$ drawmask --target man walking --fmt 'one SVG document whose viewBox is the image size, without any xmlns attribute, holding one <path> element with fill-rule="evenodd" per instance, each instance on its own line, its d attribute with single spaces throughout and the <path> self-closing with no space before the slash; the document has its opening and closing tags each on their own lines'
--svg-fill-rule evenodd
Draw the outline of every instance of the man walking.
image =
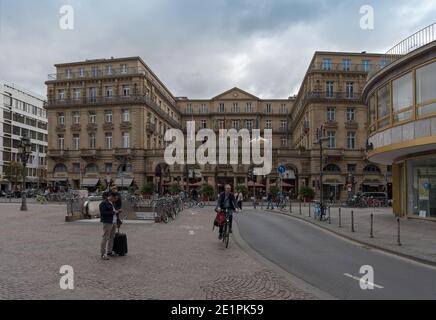
<svg viewBox="0 0 436 320">
<path fill-rule="evenodd" d="M 114 203 L 116 200 L 116 194 L 112 191 L 107 194 L 107 198 L 101 202 L 99 207 L 100 213 L 100 219 L 103 224 L 103 235 L 101 245 L 101 258 L 104 260 L 109 260 L 109 256 L 114 256 L 112 251 L 115 234 L 118 221 L 117 213 L 114 207 Z"/>
</svg>

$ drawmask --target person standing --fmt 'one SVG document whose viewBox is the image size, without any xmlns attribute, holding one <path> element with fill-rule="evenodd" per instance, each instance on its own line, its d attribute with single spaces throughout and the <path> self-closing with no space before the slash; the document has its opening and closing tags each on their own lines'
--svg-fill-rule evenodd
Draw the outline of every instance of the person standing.
<svg viewBox="0 0 436 320">
<path fill-rule="evenodd" d="M 113 256 L 114 255 L 112 251 L 115 234 L 118 221 L 117 213 L 114 207 L 114 203 L 116 200 L 116 194 L 113 192 L 109 192 L 106 199 L 100 203 L 99 207 L 100 213 L 100 220 L 103 224 L 103 235 L 101 243 L 101 258 L 104 260 L 109 260 L 109 256 Z"/>
<path fill-rule="evenodd" d="M 237 196 L 237 204 L 240 210 L 242 211 L 243 199 L 244 197 L 242 192 L 239 192 Z"/>
<path fill-rule="evenodd" d="M 271 208 L 273 211 L 274 209 L 274 205 L 272 193 L 268 193 L 267 202 L 267 209 L 269 209 L 271 205 Z"/>
</svg>

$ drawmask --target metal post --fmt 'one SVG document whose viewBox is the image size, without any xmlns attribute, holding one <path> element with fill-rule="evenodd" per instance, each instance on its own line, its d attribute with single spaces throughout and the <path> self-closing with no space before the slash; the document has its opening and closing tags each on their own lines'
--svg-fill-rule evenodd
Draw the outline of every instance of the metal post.
<svg viewBox="0 0 436 320">
<path fill-rule="evenodd" d="M 339 228 L 341 228 L 342 227 L 341 222 L 341 206 L 339 209 L 339 217 L 338 215 L 339 223 Z"/>
<path fill-rule="evenodd" d="M 309 211 L 309 217 L 311 217 L 311 204 L 309 201 L 309 207 L 308 205 Z"/>
<path fill-rule="evenodd" d="M 354 225 L 354 212 L 352 209 L 351 214 L 351 232 L 355 233 L 353 232 L 355 232 Z"/>
<path fill-rule="evenodd" d="M 398 216 L 397 221 L 398 227 L 397 240 L 398 246 L 399 246 L 403 245 L 401 244 L 400 231 L 400 219 Z"/>
<path fill-rule="evenodd" d="M 331 208 L 329 205 L 328 212 L 328 223 L 331 224 Z"/>
<path fill-rule="evenodd" d="M 290 214 L 294 213 L 292 211 L 292 201 L 289 195 L 289 200 Z"/>
<path fill-rule="evenodd" d="M 300 199 L 299 204 L 299 214 L 302 215 L 302 204 Z"/>
<path fill-rule="evenodd" d="M 374 238 L 373 232 L 373 228 L 374 216 L 372 213 L 370 216 L 371 223 L 370 224 L 370 238 Z"/>
</svg>

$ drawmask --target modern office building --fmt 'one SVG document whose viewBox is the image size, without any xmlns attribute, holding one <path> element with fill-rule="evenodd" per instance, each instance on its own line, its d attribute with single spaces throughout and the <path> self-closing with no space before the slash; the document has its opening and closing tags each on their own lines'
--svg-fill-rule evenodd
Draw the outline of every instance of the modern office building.
<svg viewBox="0 0 436 320">
<path fill-rule="evenodd" d="M 367 107 L 361 102 L 361 95 L 368 73 L 374 65 L 380 64 L 380 55 L 363 53 L 344 53 L 316 52 L 297 96 L 283 99 L 261 99 L 236 87 L 209 99 L 190 99 L 186 97 L 174 97 L 161 81 L 139 57 L 95 60 L 56 65 L 56 74 L 49 76 L 47 109 L 49 121 L 49 160 L 48 169 L 49 181 L 74 187 L 94 187 L 111 181 L 119 185 L 140 187 L 147 182 L 154 182 L 162 190 L 171 184 L 176 183 L 193 188 L 208 182 L 218 192 L 227 183 L 268 191 L 272 185 L 281 186 L 295 196 L 303 185 L 313 187 L 319 196 L 320 157 L 318 147 L 313 139 L 317 128 L 323 123 L 330 141 L 326 142 L 323 169 L 325 173 L 325 193 L 343 200 L 347 198 L 348 179 L 354 180 L 354 191 L 381 191 L 387 189 L 390 182 L 386 166 L 371 164 L 366 158 L 365 150 L 367 134 Z M 248 177 L 253 165 L 167 165 L 164 160 L 164 132 L 170 128 L 179 128 L 186 131 L 187 121 L 195 121 L 197 130 L 203 128 L 211 129 L 218 133 L 219 129 L 261 129 L 273 129 L 273 170 L 270 175 L 257 177 L 253 182 Z M 276 169 L 283 164 L 287 170 L 281 183 Z"/>
<path fill-rule="evenodd" d="M 18 152 L 18 147 L 21 137 L 25 136 L 30 137 L 32 145 L 32 151 L 26 171 L 26 188 L 41 188 L 46 185 L 47 162 L 46 157 L 48 147 L 47 124 L 47 117 L 44 108 L 44 98 L 12 84 L 0 82 L 0 178 L 1 190 L 6 191 L 16 188 L 21 188 L 22 184 L 22 174 L 12 174 L 13 170 L 7 168 L 15 162 L 21 162 Z"/>
<path fill-rule="evenodd" d="M 431 219 L 436 219 L 436 40 L 436 24 L 433 24 L 401 42 L 385 55 L 385 67 L 371 75 L 364 89 L 364 99 L 369 107 L 368 120 L 368 159 L 374 162 L 393 166 L 393 203 L 394 213 L 399 216 L 417 217 Z"/>
</svg>

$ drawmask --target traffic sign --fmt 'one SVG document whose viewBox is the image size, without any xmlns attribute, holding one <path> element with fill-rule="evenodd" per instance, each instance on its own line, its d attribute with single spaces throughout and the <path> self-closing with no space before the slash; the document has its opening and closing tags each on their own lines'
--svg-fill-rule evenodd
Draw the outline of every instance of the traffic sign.
<svg viewBox="0 0 436 320">
<path fill-rule="evenodd" d="M 286 171 L 286 167 L 282 165 L 278 167 L 278 171 L 280 174 L 284 174 Z"/>
</svg>

